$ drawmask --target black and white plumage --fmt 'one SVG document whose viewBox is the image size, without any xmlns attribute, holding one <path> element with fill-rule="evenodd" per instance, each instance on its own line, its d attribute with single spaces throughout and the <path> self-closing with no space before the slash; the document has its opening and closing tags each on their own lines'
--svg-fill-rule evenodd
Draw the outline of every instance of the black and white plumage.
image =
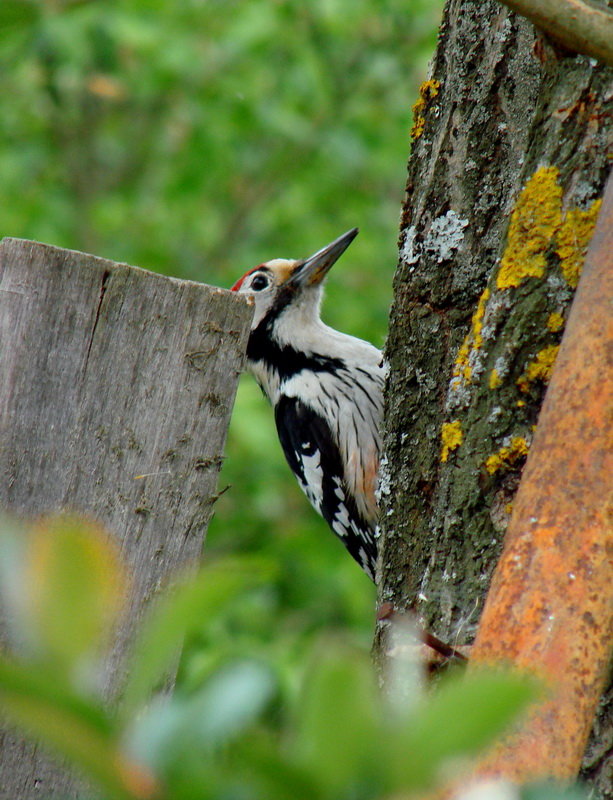
<svg viewBox="0 0 613 800">
<path fill-rule="evenodd" d="M 328 271 L 357 235 L 357 229 L 352 229 L 309 258 L 302 260 L 275 259 L 250 269 L 231 289 L 253 297 L 255 308 L 247 352 L 247 365 L 273 406 L 279 438 L 287 460 L 309 500 L 369 576 L 374 578 L 377 550 L 375 536 L 377 509 L 375 494 L 379 464 L 384 374 L 381 353 L 372 344 L 329 328 L 319 319 L 323 281 Z"/>
</svg>

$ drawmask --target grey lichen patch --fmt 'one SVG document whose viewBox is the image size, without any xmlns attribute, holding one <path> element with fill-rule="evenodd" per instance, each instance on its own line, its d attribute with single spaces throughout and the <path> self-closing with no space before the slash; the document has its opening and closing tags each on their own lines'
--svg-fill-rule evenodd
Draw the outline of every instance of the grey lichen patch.
<svg viewBox="0 0 613 800">
<path fill-rule="evenodd" d="M 378 503 L 380 503 L 382 498 L 390 495 L 392 491 L 391 484 L 391 479 L 389 471 L 389 461 L 385 453 L 381 458 L 379 466 L 378 484 L 376 490 L 376 498 Z"/>
<path fill-rule="evenodd" d="M 551 304 L 560 307 L 566 306 L 572 298 L 574 291 L 564 279 L 560 273 L 553 272 L 548 275 L 546 281 L 550 295 Z"/>
<path fill-rule="evenodd" d="M 510 20 L 507 16 L 499 28 L 495 35 L 496 40 L 500 43 L 505 43 L 511 37 L 513 28 Z"/>
<path fill-rule="evenodd" d="M 469 387 L 463 383 L 461 378 L 459 377 L 453 377 L 449 383 L 445 405 L 445 411 L 449 414 L 466 408 L 470 405 L 471 397 L 471 391 Z"/>
<path fill-rule="evenodd" d="M 495 374 L 499 383 L 503 384 L 509 372 L 510 366 L 510 362 L 509 357 L 505 354 L 504 354 L 497 357 L 494 362 L 493 370 L 495 370 Z M 492 385 L 492 381 L 490 379 L 490 388 L 498 388 Z"/>
<path fill-rule="evenodd" d="M 415 243 L 415 239 L 417 234 L 417 230 L 415 226 L 411 226 L 404 231 L 402 244 L 400 250 L 400 257 L 404 264 L 409 266 L 409 271 L 413 270 L 415 264 L 419 261 L 420 251 Z"/>
<path fill-rule="evenodd" d="M 423 248 L 435 258 L 439 263 L 449 260 L 461 245 L 465 235 L 464 230 L 468 225 L 470 221 L 461 217 L 451 208 L 446 214 L 434 220 L 423 242 Z"/>
<path fill-rule="evenodd" d="M 467 219 L 462 218 L 451 208 L 445 214 L 434 219 L 422 242 L 419 241 L 416 229 L 413 225 L 404 231 L 402 244 L 400 250 L 400 258 L 407 267 L 409 272 L 413 271 L 423 254 L 427 255 L 438 263 L 450 260 L 456 251 L 461 247 L 465 234 L 465 230 L 469 223 Z"/>
<path fill-rule="evenodd" d="M 496 425 L 503 414 L 503 409 L 500 405 L 496 405 L 491 409 L 487 418 L 488 424 L 492 425 Z"/>
</svg>

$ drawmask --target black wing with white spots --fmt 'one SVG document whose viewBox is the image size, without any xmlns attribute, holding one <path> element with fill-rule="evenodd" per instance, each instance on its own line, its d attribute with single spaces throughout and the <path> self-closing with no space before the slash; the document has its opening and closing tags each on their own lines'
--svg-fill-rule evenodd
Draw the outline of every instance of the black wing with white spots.
<svg viewBox="0 0 613 800">
<path fill-rule="evenodd" d="M 279 438 L 289 465 L 312 505 L 322 516 L 341 540 L 351 555 L 373 579 L 377 553 L 373 529 L 359 512 L 347 488 L 341 456 L 337 445 L 325 419 L 297 398 L 282 396 L 275 407 L 275 417 Z"/>
</svg>

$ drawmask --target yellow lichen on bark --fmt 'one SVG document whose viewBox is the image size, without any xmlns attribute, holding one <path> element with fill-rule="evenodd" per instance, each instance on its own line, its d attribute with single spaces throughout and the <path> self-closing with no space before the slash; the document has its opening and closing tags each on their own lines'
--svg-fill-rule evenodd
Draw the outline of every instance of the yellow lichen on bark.
<svg viewBox="0 0 613 800">
<path fill-rule="evenodd" d="M 471 328 L 462 345 L 457 355 L 453 370 L 453 377 L 460 377 L 469 382 L 471 378 L 471 367 L 469 361 L 469 357 L 472 350 L 481 348 L 483 343 L 482 331 L 483 327 L 483 320 L 485 313 L 487 302 L 490 296 L 490 289 L 486 287 L 482 293 L 477 304 L 477 307 L 471 319 Z"/>
<path fill-rule="evenodd" d="M 523 374 L 517 380 L 517 384 L 522 392 L 526 392 L 530 389 L 530 384 L 537 380 L 548 382 L 559 350 L 559 345 L 550 345 L 537 353 L 536 358 L 528 364 Z"/>
<path fill-rule="evenodd" d="M 443 462 L 447 462 L 450 452 L 457 449 L 461 444 L 463 440 L 463 433 L 460 421 L 444 422 L 441 429 L 441 438 L 442 446 L 440 460 Z"/>
<path fill-rule="evenodd" d="M 530 447 L 525 437 L 513 437 L 509 445 L 504 446 L 498 451 L 487 458 L 485 462 L 485 467 L 488 473 L 492 475 L 503 468 L 508 468 L 512 466 L 521 458 L 526 456 Z"/>
<path fill-rule="evenodd" d="M 533 174 L 520 194 L 511 217 L 506 247 L 497 277 L 497 289 L 517 288 L 526 278 L 532 277 L 541 278 L 544 274 L 546 263 L 546 253 L 552 239 L 561 224 L 562 202 L 562 189 L 557 180 L 559 173 L 557 167 L 541 167 Z"/>
<path fill-rule="evenodd" d="M 483 321 L 487 301 L 490 296 L 490 291 L 487 287 L 482 293 L 477 304 L 477 308 L 472 318 L 473 348 L 477 349 L 481 348 L 483 341 L 482 335 Z"/>
<path fill-rule="evenodd" d="M 413 140 L 417 139 L 423 134 L 425 126 L 425 112 L 428 102 L 438 95 L 441 82 L 431 79 L 423 82 L 419 89 L 419 96 L 412 108 L 413 114 L 413 124 L 410 134 Z"/>
<path fill-rule="evenodd" d="M 602 200 L 597 200 L 585 211 L 573 206 L 562 216 L 562 188 L 558 183 L 559 170 L 555 166 L 539 167 L 527 182 L 516 203 L 511 218 L 506 246 L 497 277 L 497 289 L 517 288 L 528 277 L 542 278 L 546 267 L 546 255 L 553 242 L 560 261 L 560 267 L 567 282 L 572 288 L 576 288 L 586 251 L 594 229 Z"/>
<path fill-rule="evenodd" d="M 599 198 L 585 211 L 575 207 L 571 208 L 565 215 L 556 237 L 556 252 L 560 258 L 560 267 L 563 275 L 568 284 L 573 288 L 577 286 L 588 246 L 593 233 L 602 202 Z"/>
<path fill-rule="evenodd" d="M 500 387 L 502 384 L 502 380 L 499 374 L 497 369 L 493 368 L 491 372 L 489 378 L 489 389 L 493 390 Z"/>
<path fill-rule="evenodd" d="M 547 328 L 552 332 L 556 332 L 562 329 L 564 322 L 564 318 L 560 313 L 556 312 L 552 312 L 548 317 L 547 322 Z"/>
<path fill-rule="evenodd" d="M 456 358 L 453 370 L 453 377 L 456 378 L 461 377 L 468 381 L 470 380 L 471 374 L 471 368 L 469 364 L 469 357 L 471 345 L 471 334 L 469 333 L 465 338 Z M 454 388 L 457 388 L 457 384 L 454 384 Z"/>
</svg>

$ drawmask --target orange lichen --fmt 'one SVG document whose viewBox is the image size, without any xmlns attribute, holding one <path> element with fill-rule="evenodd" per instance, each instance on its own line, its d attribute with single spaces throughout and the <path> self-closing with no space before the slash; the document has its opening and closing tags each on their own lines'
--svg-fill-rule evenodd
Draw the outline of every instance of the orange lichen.
<svg viewBox="0 0 613 800">
<path fill-rule="evenodd" d="M 541 278 L 544 274 L 546 263 L 546 253 L 552 239 L 561 224 L 562 189 L 557 180 L 559 173 L 557 167 L 541 167 L 533 174 L 520 194 L 511 217 L 506 246 L 497 277 L 497 289 L 517 288 L 526 278 L 532 277 Z"/>
<path fill-rule="evenodd" d="M 537 353 L 536 358 L 528 364 L 523 374 L 518 378 L 516 383 L 522 392 L 529 392 L 530 384 L 537 380 L 540 380 L 546 383 L 548 382 L 559 350 L 559 345 L 549 345 Z"/>
<path fill-rule="evenodd" d="M 460 421 L 455 419 L 455 421 L 443 423 L 441 430 L 441 438 L 442 446 L 440 460 L 443 462 L 447 462 L 450 453 L 458 448 L 461 444 L 463 440 L 463 433 Z"/>
<path fill-rule="evenodd" d="M 526 456 L 530 447 L 525 437 L 513 437 L 508 445 L 504 446 L 495 453 L 489 456 L 485 462 L 485 467 L 488 473 L 492 475 L 503 468 L 509 468 L 516 464 L 518 460 Z"/>
<path fill-rule="evenodd" d="M 598 198 L 585 212 L 578 208 L 571 208 L 566 214 L 556 236 L 556 252 L 560 258 L 560 268 L 565 279 L 572 288 L 576 288 L 590 240 L 592 236 L 602 201 Z"/>
<path fill-rule="evenodd" d="M 428 102 L 433 99 L 439 94 L 440 82 L 436 80 L 431 79 L 423 82 L 419 89 L 419 96 L 412 108 L 413 114 L 413 123 L 410 134 L 413 140 L 417 139 L 423 134 L 425 127 L 425 112 Z"/>
</svg>

